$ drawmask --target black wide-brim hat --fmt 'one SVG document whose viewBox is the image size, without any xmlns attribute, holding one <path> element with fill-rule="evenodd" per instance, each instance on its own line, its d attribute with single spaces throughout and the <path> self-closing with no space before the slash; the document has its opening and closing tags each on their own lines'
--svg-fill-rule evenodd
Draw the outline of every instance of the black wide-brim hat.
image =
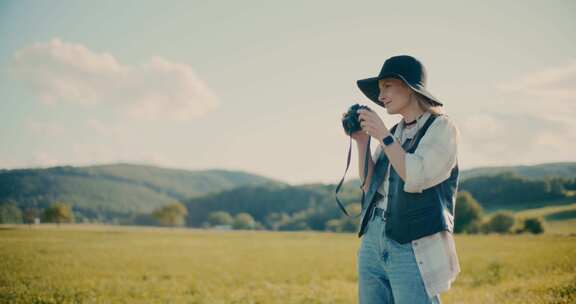
<svg viewBox="0 0 576 304">
<path fill-rule="evenodd" d="M 426 70 L 422 63 L 414 57 L 407 55 L 399 55 L 388 58 L 383 65 L 378 76 L 359 80 L 357 80 L 357 84 L 361 91 L 371 100 L 384 108 L 384 104 L 378 100 L 379 92 L 379 88 L 378 81 L 385 78 L 396 78 L 401 80 L 412 89 L 418 93 L 426 97 L 427 101 L 433 105 L 443 106 L 442 102 L 428 91 L 426 88 Z"/>
</svg>

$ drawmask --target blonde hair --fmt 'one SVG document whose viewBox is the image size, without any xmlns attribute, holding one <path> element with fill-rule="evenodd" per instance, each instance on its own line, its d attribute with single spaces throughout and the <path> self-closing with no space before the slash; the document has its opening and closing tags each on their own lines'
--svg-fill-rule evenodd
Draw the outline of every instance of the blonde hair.
<svg viewBox="0 0 576 304">
<path fill-rule="evenodd" d="M 418 104 L 419 108 L 423 110 L 424 111 L 430 112 L 436 114 L 445 114 L 444 110 L 443 110 L 442 106 L 436 105 L 435 105 L 425 96 L 419 93 L 406 84 L 405 82 L 400 79 L 396 77 L 391 77 L 398 80 L 401 85 L 410 90 L 412 94 L 410 98 L 415 98 Z M 378 82 L 379 87 L 380 85 L 380 81 L 382 81 L 382 79 L 381 78 Z"/>
<path fill-rule="evenodd" d="M 418 105 L 422 110 L 436 114 L 443 114 L 444 112 L 442 108 L 442 106 L 437 105 L 433 105 L 429 100 L 428 98 L 413 90 L 412 89 L 413 93 L 412 95 L 416 100 L 418 104 Z"/>
</svg>

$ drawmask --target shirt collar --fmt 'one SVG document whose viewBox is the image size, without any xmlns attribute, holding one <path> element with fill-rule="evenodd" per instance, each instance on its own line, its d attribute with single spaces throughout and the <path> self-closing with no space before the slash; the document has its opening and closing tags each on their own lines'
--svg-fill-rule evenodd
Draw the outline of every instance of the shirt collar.
<svg viewBox="0 0 576 304">
<path fill-rule="evenodd" d="M 417 119 L 416 126 L 412 127 L 408 129 L 405 129 L 404 123 L 404 119 L 401 119 L 398 126 L 396 131 L 395 134 L 402 134 L 397 131 L 403 132 L 401 131 L 405 131 L 407 134 L 411 134 L 417 130 L 421 127 L 424 121 L 426 121 L 431 114 L 431 112 L 427 111 L 426 111 L 418 118 Z"/>
</svg>

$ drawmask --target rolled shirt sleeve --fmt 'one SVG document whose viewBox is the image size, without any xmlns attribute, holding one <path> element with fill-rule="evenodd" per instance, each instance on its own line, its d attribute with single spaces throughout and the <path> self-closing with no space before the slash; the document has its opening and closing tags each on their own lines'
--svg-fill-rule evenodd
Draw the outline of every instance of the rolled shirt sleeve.
<svg viewBox="0 0 576 304">
<path fill-rule="evenodd" d="M 406 153 L 405 158 L 405 163 L 406 175 L 404 187 L 404 192 L 420 193 L 425 189 L 435 186 L 449 177 L 451 169 L 454 167 L 457 157 L 457 146 L 459 139 L 459 132 L 456 126 L 446 114 L 439 117 L 432 123 L 427 131 L 420 141 L 414 153 Z"/>
</svg>

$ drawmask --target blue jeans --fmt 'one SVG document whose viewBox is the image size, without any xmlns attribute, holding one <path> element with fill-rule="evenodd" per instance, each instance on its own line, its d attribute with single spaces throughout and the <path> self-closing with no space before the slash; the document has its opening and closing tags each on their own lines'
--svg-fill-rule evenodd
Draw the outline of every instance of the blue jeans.
<svg viewBox="0 0 576 304">
<path fill-rule="evenodd" d="M 428 297 L 414 254 L 411 242 L 401 244 L 385 235 L 385 218 L 378 216 L 373 213 L 367 225 L 367 229 L 361 238 L 361 243 L 357 253 L 358 260 L 359 304 L 382 304 L 386 303 L 405 304 L 423 304 L 427 303 L 440 304 L 440 296 Z"/>
</svg>

